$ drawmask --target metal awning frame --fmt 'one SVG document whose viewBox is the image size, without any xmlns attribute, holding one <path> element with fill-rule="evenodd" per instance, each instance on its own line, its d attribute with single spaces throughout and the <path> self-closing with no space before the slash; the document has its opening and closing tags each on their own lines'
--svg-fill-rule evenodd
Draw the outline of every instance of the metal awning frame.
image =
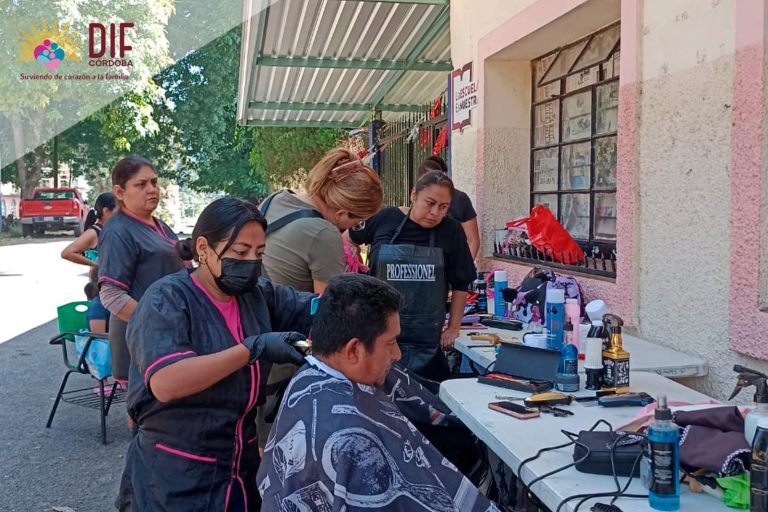
<svg viewBox="0 0 768 512">
<path fill-rule="evenodd" d="M 432 62 L 423 59 L 424 52 L 437 37 L 449 28 L 450 14 L 449 0 L 343 0 L 349 2 L 371 2 L 443 6 L 437 18 L 419 38 L 405 59 L 395 60 L 348 58 L 296 57 L 285 55 L 263 55 L 270 7 L 274 0 L 256 0 L 262 10 L 255 33 L 251 35 L 256 41 L 248 88 L 240 92 L 247 97 L 249 88 L 258 82 L 260 69 L 265 67 L 376 70 L 391 72 L 374 91 L 368 103 L 294 102 L 270 101 L 248 101 L 242 117 L 249 126 L 316 127 L 349 128 L 362 124 L 379 112 L 417 112 L 423 110 L 423 105 L 384 103 L 384 99 L 398 84 L 408 72 L 418 71 L 433 72 L 449 72 L 453 69 L 450 61 Z M 347 121 L 275 120 L 246 118 L 248 109 L 270 111 L 369 112 L 362 120 L 351 123 Z"/>
</svg>

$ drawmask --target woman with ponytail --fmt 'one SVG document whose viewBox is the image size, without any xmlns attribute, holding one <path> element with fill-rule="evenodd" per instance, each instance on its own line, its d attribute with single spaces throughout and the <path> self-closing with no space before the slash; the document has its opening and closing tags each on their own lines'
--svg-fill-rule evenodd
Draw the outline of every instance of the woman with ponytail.
<svg viewBox="0 0 768 512">
<path fill-rule="evenodd" d="M 190 238 L 175 246 L 180 257 L 197 261 L 194 272 L 184 269 L 159 279 L 143 295 L 132 315 L 127 335 L 131 359 L 127 406 L 130 415 L 139 428 L 129 447 L 120 491 L 119 506 L 120 511 L 204 511 L 247 512 L 260 510 L 260 496 L 255 481 L 260 458 L 255 441 L 255 406 L 263 400 L 266 377 L 271 363 L 303 364 L 303 356 L 290 344 L 306 339 L 311 323 L 311 293 L 300 293 L 260 278 L 266 222 L 254 204 L 239 199 L 222 197 L 203 209 Z M 264 510 L 275 510 L 271 502 Z"/>
<path fill-rule="evenodd" d="M 106 192 L 99 195 L 96 200 L 94 208 L 90 210 L 85 221 L 85 230 L 79 237 L 65 248 L 61 254 L 62 258 L 82 265 L 86 265 L 95 268 L 97 267 L 96 257 L 97 253 L 96 249 L 102 229 L 118 209 L 114 194 L 110 192 Z"/>
<path fill-rule="evenodd" d="M 322 293 L 329 279 L 344 272 L 346 264 L 342 233 L 349 229 L 358 229 L 365 225 L 365 221 L 381 209 L 383 202 L 383 189 L 379 177 L 371 168 L 364 165 L 355 153 L 343 148 L 336 148 L 327 152 L 310 171 L 302 192 L 296 193 L 286 189 L 271 195 L 259 206 L 268 223 L 266 248 L 263 259 L 265 276 L 274 283 L 288 285 L 299 291 Z M 293 366 L 275 365 L 270 373 L 267 405 L 259 410 L 258 426 L 260 449 L 264 447 L 274 411 L 279 404 L 278 393 L 281 386 L 286 383 L 297 369 Z"/>
<path fill-rule="evenodd" d="M 344 252 L 341 234 L 348 229 L 363 226 L 366 220 L 381 209 L 383 202 L 383 189 L 378 175 L 369 167 L 365 166 L 355 154 L 343 148 L 337 148 L 330 151 L 310 170 L 303 192 L 295 193 L 289 190 L 284 190 L 271 195 L 259 206 L 269 224 L 267 236 L 269 242 L 264 257 L 265 275 L 274 282 L 289 285 L 298 290 L 321 293 L 330 278 L 344 272 L 345 264 Z"/>
</svg>

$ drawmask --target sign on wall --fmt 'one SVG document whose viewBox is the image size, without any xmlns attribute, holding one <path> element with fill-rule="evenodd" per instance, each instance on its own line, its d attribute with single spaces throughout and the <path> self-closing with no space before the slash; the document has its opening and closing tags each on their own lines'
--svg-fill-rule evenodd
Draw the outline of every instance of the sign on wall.
<svg viewBox="0 0 768 512">
<path fill-rule="evenodd" d="M 461 68 L 452 72 L 452 99 L 451 103 L 452 113 L 452 130 L 463 130 L 464 127 L 471 125 L 471 113 L 478 105 L 478 86 L 477 82 L 473 80 L 472 71 L 472 63 L 470 62 Z"/>
</svg>

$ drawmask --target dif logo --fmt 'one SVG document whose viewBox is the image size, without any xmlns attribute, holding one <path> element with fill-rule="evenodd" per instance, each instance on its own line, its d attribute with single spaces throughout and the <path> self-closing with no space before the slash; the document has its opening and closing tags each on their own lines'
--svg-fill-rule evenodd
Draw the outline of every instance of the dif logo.
<svg viewBox="0 0 768 512">
<path fill-rule="evenodd" d="M 131 59 L 125 57 L 132 48 L 126 41 L 126 37 L 128 30 L 134 28 L 135 24 L 131 22 L 125 22 L 121 23 L 110 23 L 107 25 L 100 23 L 90 23 L 88 30 L 88 43 L 89 65 L 98 67 L 105 66 L 110 66 L 129 67 L 133 65 Z"/>
</svg>

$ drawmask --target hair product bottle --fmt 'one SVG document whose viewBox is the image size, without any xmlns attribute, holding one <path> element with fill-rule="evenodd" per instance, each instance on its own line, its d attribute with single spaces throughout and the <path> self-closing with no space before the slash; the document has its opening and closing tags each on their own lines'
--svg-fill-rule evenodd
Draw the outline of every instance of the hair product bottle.
<svg viewBox="0 0 768 512">
<path fill-rule="evenodd" d="M 651 479 L 651 484 L 648 495 L 649 505 L 654 509 L 664 511 L 675 511 L 680 508 L 679 459 L 679 428 L 672 420 L 671 410 L 667 406 L 667 397 L 663 394 L 658 397 L 654 420 L 648 427 L 647 435 L 650 447 Z"/>
</svg>

